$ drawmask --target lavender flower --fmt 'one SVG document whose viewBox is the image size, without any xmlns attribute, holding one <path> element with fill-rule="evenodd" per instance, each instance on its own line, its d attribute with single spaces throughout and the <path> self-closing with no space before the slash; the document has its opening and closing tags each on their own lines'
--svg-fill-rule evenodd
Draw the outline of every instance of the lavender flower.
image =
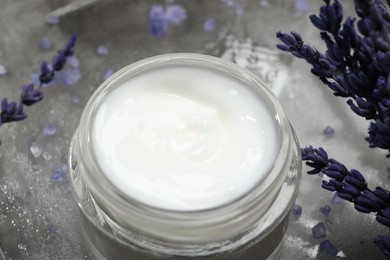
<svg viewBox="0 0 390 260">
<path fill-rule="evenodd" d="M 178 5 L 171 5 L 166 8 L 165 14 L 165 18 L 169 24 L 178 25 L 184 21 L 187 17 L 187 13 L 185 9 L 182 6 Z"/>
<path fill-rule="evenodd" d="M 206 32 L 210 32 L 214 31 L 216 26 L 216 22 L 214 18 L 210 17 L 209 18 L 208 17 L 204 23 L 204 31 Z"/>
<path fill-rule="evenodd" d="M 5 123 L 14 122 L 24 120 L 27 116 L 24 110 L 24 105 L 29 106 L 35 104 L 43 99 L 43 93 L 35 87 L 35 83 L 31 83 L 26 85 L 22 87 L 20 98 L 20 103 L 18 104 L 15 102 L 10 102 L 5 98 L 2 99 L 1 107 L 0 120 L 0 126 Z M 53 59 L 53 64 L 49 64 L 46 62 L 41 63 L 41 71 L 38 75 L 33 73 L 36 82 L 38 86 L 46 85 L 53 81 L 55 76 L 55 71 L 61 70 L 65 64 L 68 57 L 72 56 L 74 53 L 74 48 L 76 40 L 76 34 L 73 34 L 64 49 L 60 50 L 57 55 Z"/>
<path fill-rule="evenodd" d="M 378 235 L 374 240 L 374 242 L 379 248 L 385 256 L 389 259 L 390 259 L 390 236 L 384 236 Z"/>
<path fill-rule="evenodd" d="M 150 12 L 149 19 L 149 31 L 151 35 L 156 36 L 163 36 L 167 33 L 168 29 L 168 24 L 166 18 L 165 20 L 165 16 L 164 7 L 161 5 L 152 5 Z"/>
<path fill-rule="evenodd" d="M 51 48 L 52 46 L 51 40 L 47 37 L 43 37 L 40 42 L 40 48 L 44 50 L 47 50 Z"/>
<path fill-rule="evenodd" d="M 354 169 L 349 171 L 344 165 L 337 161 L 328 157 L 326 151 L 322 148 L 316 149 L 310 146 L 309 146 L 301 150 L 302 154 L 302 159 L 306 161 L 306 165 L 315 168 L 307 173 L 314 174 L 321 172 L 330 178 L 330 181 L 322 180 L 322 188 L 336 193 L 338 197 L 351 202 L 354 204 L 355 209 L 363 213 L 375 212 L 377 214 L 376 219 L 378 222 L 390 228 L 390 192 L 380 187 L 376 187 L 374 191 L 368 188 L 366 180 L 360 172 Z"/>
<path fill-rule="evenodd" d="M 12 122 L 20 121 L 26 118 L 27 116 L 23 110 L 23 105 L 22 103 L 18 104 L 15 102 L 10 102 L 5 98 L 3 98 L 1 103 L 0 124 L 1 125 L 5 123 Z"/>
<path fill-rule="evenodd" d="M 390 39 L 388 34 L 390 27 L 390 16 L 382 2 L 365 0 L 355 1 L 356 11 L 360 19 L 358 21 L 348 16 L 342 24 L 343 16 L 343 7 L 339 1 L 324 0 L 325 5 L 321 7 L 319 16 L 313 15 L 309 17 L 314 26 L 321 30 L 321 37 L 328 48 L 325 54 L 320 53 L 314 48 L 305 44 L 300 35 L 294 31 L 289 34 L 277 33 L 277 37 L 284 43 L 277 45 L 280 49 L 291 53 L 296 57 L 305 59 L 312 67 L 312 73 L 317 76 L 333 91 L 335 96 L 348 98 L 347 103 L 354 112 L 368 120 L 372 120 L 368 132 L 367 140 L 370 146 L 385 149 L 390 152 L 390 50 Z"/>
<path fill-rule="evenodd" d="M 28 84 L 23 86 L 21 94 L 21 101 L 24 105 L 29 106 L 34 104 L 42 100 L 43 98 L 43 93 L 40 91 L 36 89 L 34 89 L 34 84 Z"/>
</svg>

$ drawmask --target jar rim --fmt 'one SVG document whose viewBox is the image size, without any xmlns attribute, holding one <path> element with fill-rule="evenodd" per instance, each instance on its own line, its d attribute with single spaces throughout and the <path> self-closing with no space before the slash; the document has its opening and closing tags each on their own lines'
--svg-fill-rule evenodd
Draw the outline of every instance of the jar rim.
<svg viewBox="0 0 390 260">
<path fill-rule="evenodd" d="M 147 58 L 126 66 L 100 85 L 88 102 L 81 117 L 78 132 L 78 147 L 83 156 L 83 166 L 85 170 L 82 177 L 99 205 L 104 210 L 111 211 L 113 207 L 124 209 L 128 214 L 129 210 L 139 216 L 145 216 L 162 221 L 168 220 L 181 221 L 195 220 L 199 222 L 216 218 L 223 212 L 227 213 L 226 219 L 232 219 L 238 215 L 237 208 L 244 210 L 249 208 L 255 204 L 262 203 L 261 200 L 270 200 L 271 189 L 278 191 L 286 175 L 279 174 L 285 166 L 291 144 L 290 125 L 281 106 L 278 101 L 268 89 L 263 81 L 250 72 L 229 61 L 207 55 L 187 53 L 171 53 Z M 145 204 L 126 195 L 107 179 L 98 163 L 92 163 L 97 161 L 92 144 L 91 132 L 94 115 L 102 99 L 112 87 L 119 86 L 122 81 L 144 70 L 159 66 L 163 66 L 169 64 L 194 64 L 216 68 L 233 75 L 258 92 L 270 102 L 276 118 L 280 132 L 280 146 L 276 158 L 276 162 L 269 172 L 275 172 L 272 176 L 268 174 L 264 180 L 244 194 L 227 203 L 215 207 L 197 210 L 188 210 L 184 211 L 159 208 Z M 116 222 L 126 226 L 125 213 L 122 217 L 115 214 L 108 214 L 110 218 L 114 218 Z M 269 204 L 263 203 L 265 209 Z"/>
</svg>

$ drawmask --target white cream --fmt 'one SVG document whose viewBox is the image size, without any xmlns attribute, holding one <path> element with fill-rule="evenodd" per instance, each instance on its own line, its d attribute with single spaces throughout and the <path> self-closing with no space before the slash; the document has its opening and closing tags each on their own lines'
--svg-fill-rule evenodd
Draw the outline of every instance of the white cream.
<svg viewBox="0 0 390 260">
<path fill-rule="evenodd" d="M 277 119 L 271 110 L 262 102 L 262 98 L 240 81 L 226 74 L 201 68 L 181 66 L 160 68 L 139 74 L 125 81 L 103 99 L 98 108 L 92 128 L 92 140 L 94 152 L 100 167 L 109 181 L 125 194 L 143 203 L 160 208 L 183 211 L 204 209 L 219 206 L 235 200 L 255 187 L 273 166 L 280 144 L 280 133 L 276 130 Z"/>
</svg>

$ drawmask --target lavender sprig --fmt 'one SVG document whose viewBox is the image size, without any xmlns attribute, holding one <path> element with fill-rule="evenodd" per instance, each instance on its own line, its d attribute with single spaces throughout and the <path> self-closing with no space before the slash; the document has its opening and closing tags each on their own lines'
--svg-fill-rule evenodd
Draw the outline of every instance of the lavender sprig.
<svg viewBox="0 0 390 260">
<path fill-rule="evenodd" d="M 27 115 L 24 111 L 24 106 L 30 106 L 42 100 L 44 96 L 43 92 L 38 89 L 43 85 L 52 82 L 54 78 L 56 71 L 60 71 L 66 63 L 68 57 L 72 56 L 74 53 L 74 48 L 76 41 L 76 34 L 73 34 L 69 41 L 63 49 L 59 51 L 57 55 L 53 57 L 53 63 L 49 65 L 46 61 L 41 64 L 41 70 L 39 78 L 40 85 L 36 86 L 32 83 L 23 86 L 21 92 L 20 100 L 18 104 L 16 101 L 8 102 L 7 98 L 3 98 L 1 104 L 0 122 L 0 126 L 5 123 L 20 121 L 26 119 Z"/>
<path fill-rule="evenodd" d="M 369 128 L 367 140 L 370 146 L 388 150 L 390 155 L 390 41 L 389 36 L 390 22 L 390 16 L 381 0 L 355 0 L 355 8 L 359 19 L 347 17 L 343 23 L 343 9 L 339 0 L 324 0 L 325 5 L 320 8 L 320 14 L 310 16 L 311 23 L 321 31 L 321 36 L 327 47 L 327 52 L 323 54 L 304 42 L 299 34 L 295 32 L 288 34 L 278 32 L 277 37 L 284 43 L 277 45 L 279 49 L 292 53 L 296 57 L 304 59 L 312 66 L 312 73 L 331 89 L 335 96 L 348 98 L 347 103 L 355 113 L 372 121 Z"/>
</svg>

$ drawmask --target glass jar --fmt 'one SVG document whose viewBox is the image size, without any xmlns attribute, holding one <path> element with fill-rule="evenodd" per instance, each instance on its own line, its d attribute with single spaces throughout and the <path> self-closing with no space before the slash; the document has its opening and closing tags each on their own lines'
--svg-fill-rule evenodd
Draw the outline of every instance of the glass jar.
<svg viewBox="0 0 390 260">
<path fill-rule="evenodd" d="M 81 117 L 80 123 L 74 135 L 70 149 L 69 162 L 71 171 L 69 177 L 80 211 L 81 226 L 92 255 L 97 259 L 132 259 L 143 260 L 180 258 L 193 259 L 272 259 L 276 257 L 287 227 L 288 217 L 298 192 L 301 170 L 301 162 L 299 146 L 295 134 L 278 101 L 265 86 L 263 82 L 250 72 L 226 60 L 199 54 L 168 54 L 145 59 L 130 65 L 119 71 L 102 84 L 90 99 Z M 281 140 L 276 159 L 273 166 L 254 188 L 234 201 L 211 209 L 189 211 L 171 210 L 149 206 L 126 196 L 107 179 L 98 165 L 91 143 L 91 129 L 96 111 L 102 99 L 125 80 L 152 69 L 168 65 L 193 66 L 218 72 L 234 78 L 260 95 L 270 108 L 277 121 Z"/>
</svg>

